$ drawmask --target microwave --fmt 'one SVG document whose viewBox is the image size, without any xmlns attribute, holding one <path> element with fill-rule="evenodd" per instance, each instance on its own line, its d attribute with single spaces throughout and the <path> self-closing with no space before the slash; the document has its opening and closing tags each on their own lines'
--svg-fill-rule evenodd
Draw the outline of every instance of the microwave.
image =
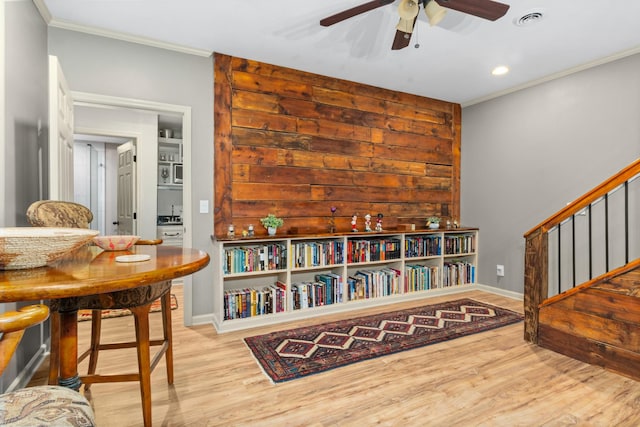
<svg viewBox="0 0 640 427">
<path fill-rule="evenodd" d="M 181 163 L 177 163 L 173 165 L 173 183 L 176 184 L 182 184 L 183 182 L 183 166 Z"/>
</svg>

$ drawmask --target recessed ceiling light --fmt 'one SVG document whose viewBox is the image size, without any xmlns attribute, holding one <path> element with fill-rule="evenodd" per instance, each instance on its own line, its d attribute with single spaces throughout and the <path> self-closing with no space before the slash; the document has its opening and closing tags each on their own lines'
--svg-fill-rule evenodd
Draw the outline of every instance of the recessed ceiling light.
<svg viewBox="0 0 640 427">
<path fill-rule="evenodd" d="M 507 74 L 509 72 L 509 68 L 506 66 L 502 66 L 502 65 L 494 68 L 491 73 L 495 76 L 499 76 Z"/>
</svg>

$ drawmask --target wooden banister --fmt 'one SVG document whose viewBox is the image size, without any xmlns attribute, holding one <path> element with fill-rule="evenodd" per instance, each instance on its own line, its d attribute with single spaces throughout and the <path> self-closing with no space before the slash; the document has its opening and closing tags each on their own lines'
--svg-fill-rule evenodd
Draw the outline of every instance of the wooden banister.
<svg viewBox="0 0 640 427">
<path fill-rule="evenodd" d="M 548 274 L 548 232 L 552 229 L 634 177 L 640 173 L 640 158 L 635 161 L 593 189 L 566 206 L 524 234 L 526 241 L 525 251 L 524 296 L 525 327 L 524 336 L 525 340 L 537 344 L 538 340 L 538 323 L 539 308 L 548 298 L 549 279 Z"/>
</svg>

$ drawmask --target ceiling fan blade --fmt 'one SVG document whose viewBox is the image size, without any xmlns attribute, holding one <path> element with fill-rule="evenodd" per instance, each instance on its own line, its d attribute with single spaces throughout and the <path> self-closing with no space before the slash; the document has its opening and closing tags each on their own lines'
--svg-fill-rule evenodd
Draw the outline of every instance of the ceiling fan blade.
<svg viewBox="0 0 640 427">
<path fill-rule="evenodd" d="M 410 42 L 410 38 L 412 34 L 403 32 L 404 31 L 397 30 L 394 39 L 391 49 L 393 50 L 397 50 L 402 49 L 408 46 Z"/>
<path fill-rule="evenodd" d="M 391 49 L 396 50 L 403 49 L 409 45 L 412 33 L 408 33 L 397 29 Z M 417 19 L 417 15 L 413 22 L 412 29 L 415 28 L 415 24 Z"/>
<path fill-rule="evenodd" d="M 493 21 L 497 20 L 506 14 L 510 6 L 506 4 L 490 0 L 435 0 L 440 6 L 476 16 L 482 18 Z"/>
<path fill-rule="evenodd" d="M 332 15 L 319 21 L 321 25 L 326 27 L 358 15 L 371 10 L 393 3 L 394 0 L 374 0 Z"/>
</svg>

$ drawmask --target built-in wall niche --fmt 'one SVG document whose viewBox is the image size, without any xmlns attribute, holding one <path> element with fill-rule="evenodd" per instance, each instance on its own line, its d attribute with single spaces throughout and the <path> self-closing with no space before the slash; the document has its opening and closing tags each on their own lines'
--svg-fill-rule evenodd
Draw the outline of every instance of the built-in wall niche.
<svg viewBox="0 0 640 427">
<path fill-rule="evenodd" d="M 158 117 L 158 137 L 167 137 L 163 131 L 169 131 L 171 135 L 169 138 L 182 139 L 182 115 L 159 114 Z"/>
<path fill-rule="evenodd" d="M 461 105 L 318 75 L 250 60 L 214 54 L 214 235 L 224 239 L 231 224 L 239 231 L 250 224 L 259 225 L 259 219 L 271 212 L 285 221 L 277 233 L 292 235 L 323 233 L 330 231 L 331 207 L 337 208 L 333 220 L 337 232 L 350 231 L 352 215 L 358 214 L 358 227 L 363 231 L 365 214 L 383 214 L 383 228 L 394 229 L 409 222 L 424 227 L 426 217 L 433 216 L 459 221 L 460 203 L 460 135 Z M 258 225 L 255 229 L 257 235 L 266 235 L 267 231 Z"/>
</svg>

